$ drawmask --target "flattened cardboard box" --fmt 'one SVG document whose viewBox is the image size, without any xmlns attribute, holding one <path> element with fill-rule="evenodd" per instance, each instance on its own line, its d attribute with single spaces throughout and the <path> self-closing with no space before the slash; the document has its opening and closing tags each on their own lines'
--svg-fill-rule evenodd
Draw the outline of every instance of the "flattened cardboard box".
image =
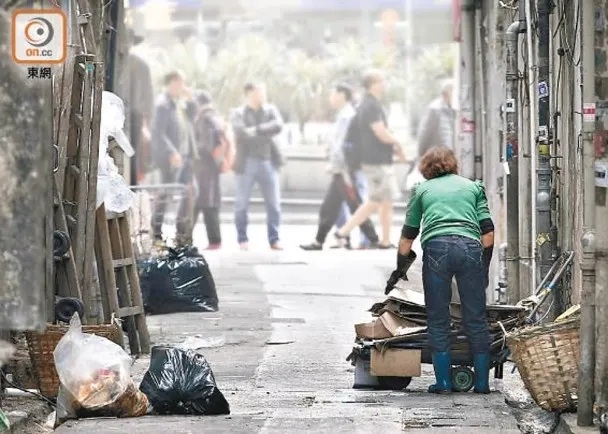
<svg viewBox="0 0 608 434">
<path fill-rule="evenodd" d="M 403 319 L 399 317 L 390 311 L 386 311 L 379 317 L 379 321 L 381 321 L 385 328 L 390 332 L 392 336 L 401 336 L 415 333 L 420 332 L 426 330 L 426 327 L 421 327 L 418 325 L 409 321 Z"/>
<path fill-rule="evenodd" d="M 416 350 L 389 348 L 382 352 L 375 349 L 371 350 L 371 365 L 370 370 L 372 375 L 377 376 L 415 377 L 421 376 L 421 350 Z"/>
<path fill-rule="evenodd" d="M 379 320 L 368 323 L 356 324 L 355 327 L 356 336 L 360 338 L 367 339 L 383 339 L 388 338 L 393 336 L 391 332 L 387 330 L 383 323 Z"/>
</svg>

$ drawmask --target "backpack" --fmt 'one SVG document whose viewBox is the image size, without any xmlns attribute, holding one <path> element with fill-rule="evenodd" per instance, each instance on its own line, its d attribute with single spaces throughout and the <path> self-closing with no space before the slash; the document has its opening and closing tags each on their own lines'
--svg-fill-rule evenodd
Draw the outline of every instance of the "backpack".
<svg viewBox="0 0 608 434">
<path fill-rule="evenodd" d="M 345 161 L 349 171 L 354 172 L 361 169 L 362 161 L 362 147 L 360 130 L 359 125 L 359 112 L 357 111 L 350 121 L 342 148 Z"/>
<path fill-rule="evenodd" d="M 218 145 L 211 154 L 215 160 L 221 159 L 221 163 L 219 167 L 221 173 L 224 173 L 232 169 L 235 157 L 235 148 L 234 139 L 232 136 L 231 132 L 226 124 L 222 126 L 216 124 L 218 127 L 217 131 L 218 135 Z"/>
</svg>

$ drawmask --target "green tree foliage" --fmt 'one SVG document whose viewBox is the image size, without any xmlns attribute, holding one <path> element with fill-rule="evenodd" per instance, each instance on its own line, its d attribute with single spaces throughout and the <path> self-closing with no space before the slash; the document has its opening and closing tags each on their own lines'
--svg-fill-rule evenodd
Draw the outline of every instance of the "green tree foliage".
<svg viewBox="0 0 608 434">
<path fill-rule="evenodd" d="M 292 120 L 304 123 L 310 120 L 327 120 L 330 112 L 327 103 L 327 96 L 332 84 L 338 81 L 346 81 L 358 88 L 362 72 L 371 67 L 384 70 L 389 82 L 388 102 L 405 100 L 406 86 L 411 86 L 412 108 L 415 119 L 436 95 L 438 79 L 451 76 L 453 68 L 454 53 L 451 47 L 437 46 L 424 50 L 413 63 L 413 77 L 408 84 L 403 63 L 396 62 L 390 52 L 378 51 L 369 54 L 361 44 L 353 40 L 347 40 L 328 46 L 324 52 L 310 55 L 300 50 L 289 49 L 279 41 L 255 35 L 249 35 L 238 39 L 222 49 L 209 61 L 207 70 L 195 79 L 195 86 L 209 90 L 214 97 L 217 107 L 225 113 L 242 103 L 242 85 L 249 80 L 262 80 L 267 84 L 269 97 L 282 110 L 290 114 Z"/>
</svg>

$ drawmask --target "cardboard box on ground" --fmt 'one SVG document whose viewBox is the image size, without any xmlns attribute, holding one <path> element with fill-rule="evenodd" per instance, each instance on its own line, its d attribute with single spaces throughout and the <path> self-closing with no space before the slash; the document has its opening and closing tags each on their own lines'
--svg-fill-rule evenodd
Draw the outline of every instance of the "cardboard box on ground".
<svg viewBox="0 0 608 434">
<path fill-rule="evenodd" d="M 371 354 L 370 373 L 374 376 L 417 377 L 421 375 L 421 351 L 404 349 L 389 348 L 384 350 L 372 349 Z M 356 333 L 358 338 L 377 340 L 419 332 L 426 329 L 401 318 L 389 311 L 386 311 L 373 322 L 354 325 Z"/>
<path fill-rule="evenodd" d="M 371 353 L 371 360 L 370 371 L 371 375 L 378 376 L 411 377 L 417 377 L 421 376 L 421 350 L 413 350 L 405 349 L 389 348 L 382 351 L 374 349 Z"/>
</svg>

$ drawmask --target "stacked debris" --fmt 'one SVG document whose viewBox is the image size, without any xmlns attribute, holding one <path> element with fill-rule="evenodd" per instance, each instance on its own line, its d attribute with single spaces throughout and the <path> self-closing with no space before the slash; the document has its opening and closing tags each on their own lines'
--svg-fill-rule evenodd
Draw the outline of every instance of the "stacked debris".
<svg viewBox="0 0 608 434">
<path fill-rule="evenodd" d="M 422 292 L 396 287 L 385 301 L 373 305 L 370 311 L 375 318 L 373 322 L 355 325 L 356 337 L 354 348 L 348 359 L 357 368 L 355 372 L 355 388 L 377 388 L 400 389 L 407 387 L 409 379 L 404 382 L 403 378 L 420 376 L 421 363 L 432 363 L 431 354 L 428 348 L 427 313 Z M 491 346 L 492 365 L 496 370 L 497 379 L 502 377 L 502 365 L 506 360 L 508 353 L 505 337 L 508 332 L 520 326 L 525 322 L 528 311 L 524 307 L 499 305 L 487 306 Z M 464 390 L 472 386 L 472 372 L 468 367 L 472 365 L 468 342 L 463 326 L 461 305 L 453 302 L 450 308 L 452 321 L 451 340 L 452 364 L 459 366 L 454 369 L 453 375 L 461 374 L 459 383 Z"/>
</svg>

